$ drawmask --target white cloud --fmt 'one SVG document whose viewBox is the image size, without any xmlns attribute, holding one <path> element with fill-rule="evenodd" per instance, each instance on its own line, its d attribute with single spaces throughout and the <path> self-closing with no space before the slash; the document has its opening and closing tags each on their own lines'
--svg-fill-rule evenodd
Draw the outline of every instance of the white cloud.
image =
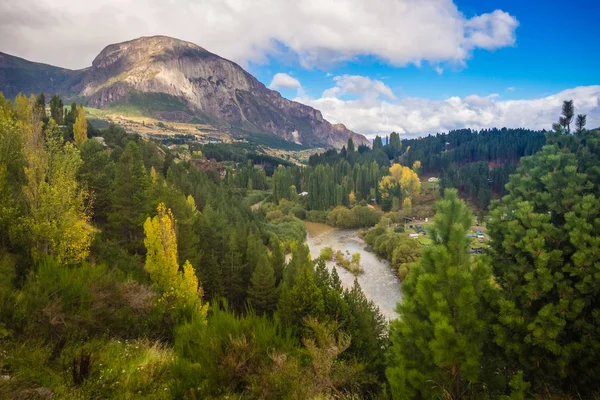
<svg viewBox="0 0 600 400">
<path fill-rule="evenodd" d="M 78 68 L 89 66 L 93 58 L 105 45 L 146 35 L 163 34 L 194 42 L 218 54 L 242 63 L 249 61 L 263 62 L 270 56 L 283 55 L 289 51 L 305 66 L 325 65 L 366 55 L 375 56 L 394 66 L 419 65 L 425 61 L 435 64 L 444 63 L 463 65 L 477 47 L 490 50 L 514 44 L 518 22 L 514 16 L 500 10 L 467 18 L 459 11 L 452 0 L 350 0 L 330 1 L 308 0 L 287 1 L 275 0 L 180 0 L 176 2 L 156 0 L 106 0 L 95 2 L 74 2 L 66 0 L 21 0 L 0 2 L 0 50 L 34 60 L 67 67 Z"/>
<path fill-rule="evenodd" d="M 436 65 L 435 70 L 438 74 L 438 75 L 442 75 L 444 71 L 444 69 L 439 66 L 437 66 Z"/>
<path fill-rule="evenodd" d="M 515 87 L 508 87 L 506 90 L 510 92 L 511 92 L 515 91 Z"/>
<path fill-rule="evenodd" d="M 283 89 L 300 89 L 301 85 L 299 81 L 291 76 L 285 73 L 278 73 L 274 75 L 274 76 L 270 84 L 269 83 L 269 88 L 276 90 Z"/>
<path fill-rule="evenodd" d="M 498 48 L 515 45 L 515 41 L 514 32 L 518 25 L 518 21 L 509 14 L 500 10 L 496 10 L 489 14 L 484 14 L 472 18 L 465 23 L 467 35 L 467 41 L 474 48 L 481 48 L 489 50 L 494 50 Z"/>
<path fill-rule="evenodd" d="M 496 94 L 485 97 L 471 95 L 463 98 L 453 97 L 443 100 L 432 100 L 420 98 L 403 98 L 396 101 L 382 101 L 376 98 L 363 97 L 358 99 L 344 100 L 334 96 L 323 96 L 317 100 L 305 97 L 296 99 L 320 110 L 325 118 L 334 123 L 342 122 L 350 129 L 371 137 L 377 134 L 384 135 L 394 131 L 410 136 L 415 136 L 445 131 L 458 128 L 470 128 L 479 129 L 495 127 L 522 127 L 534 129 L 551 129 L 552 123 L 557 122 L 563 100 L 573 99 L 577 113 L 588 114 L 588 128 L 600 127 L 600 85 L 595 86 L 585 86 L 568 89 L 553 95 L 533 100 L 499 100 Z"/>
<path fill-rule="evenodd" d="M 336 83 L 335 87 L 328 89 L 323 92 L 323 97 L 338 97 L 348 94 L 362 97 L 375 99 L 381 96 L 394 101 L 396 97 L 390 87 L 389 87 L 379 80 L 374 80 L 368 77 L 355 75 L 343 75 L 334 77 Z"/>
</svg>

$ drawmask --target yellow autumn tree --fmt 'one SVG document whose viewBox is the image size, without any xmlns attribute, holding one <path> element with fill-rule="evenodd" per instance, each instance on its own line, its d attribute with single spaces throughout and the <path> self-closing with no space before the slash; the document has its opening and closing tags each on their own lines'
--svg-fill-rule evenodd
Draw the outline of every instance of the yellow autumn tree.
<svg viewBox="0 0 600 400">
<path fill-rule="evenodd" d="M 26 182 L 22 189 L 23 197 L 26 207 L 25 215 L 21 218 L 19 226 L 15 228 L 25 243 L 30 246 L 33 258 L 38 259 L 47 256 L 52 256 L 61 264 L 77 264 L 88 258 L 93 232 L 90 222 L 92 209 L 86 207 L 87 192 L 79 187 L 75 176 L 82 162 L 79 152 L 71 143 L 65 143 L 62 137 L 62 132 L 54 120 L 50 119 L 45 131 L 42 131 L 41 117 L 37 108 L 33 107 L 35 96 L 28 100 L 20 95 L 16 100 L 16 115 L 23 139 L 23 152 L 25 160 L 24 170 Z"/>
<path fill-rule="evenodd" d="M 174 308 L 181 306 L 191 306 L 202 318 L 206 318 L 207 305 L 202 305 L 201 300 L 203 294 L 202 289 L 199 285 L 194 269 L 188 260 L 184 264 L 183 271 L 179 270 L 177 259 L 177 239 L 175 231 L 176 221 L 170 209 L 166 209 L 164 203 L 160 203 L 157 208 L 158 215 L 147 219 L 144 224 L 145 237 L 144 242 L 147 251 L 145 269 L 150 275 L 151 280 L 155 286 L 161 293 L 159 302 L 169 305 Z"/>
<path fill-rule="evenodd" d="M 421 162 L 418 160 L 416 160 L 413 164 L 412 169 L 415 173 L 419 174 L 421 169 Z"/>
<path fill-rule="evenodd" d="M 77 106 L 77 114 L 73 128 L 74 138 L 77 145 L 81 145 L 83 143 L 87 140 L 87 122 L 84 110 L 82 106 Z"/>
<path fill-rule="evenodd" d="M 382 200 L 393 203 L 395 197 L 399 207 L 400 200 L 404 203 L 403 199 L 408 198 L 412 200 L 420 191 L 420 180 L 416 172 L 409 168 L 396 163 L 390 167 L 389 174 L 381 179 L 379 183 L 379 190 L 381 194 Z"/>
<path fill-rule="evenodd" d="M 379 191 L 383 200 L 389 199 L 395 195 L 396 190 L 398 183 L 394 177 L 390 175 L 382 177 L 379 183 Z"/>
<path fill-rule="evenodd" d="M 399 181 L 403 197 L 413 198 L 420 193 L 420 180 L 416 172 L 407 167 L 402 167 L 402 175 Z"/>
</svg>

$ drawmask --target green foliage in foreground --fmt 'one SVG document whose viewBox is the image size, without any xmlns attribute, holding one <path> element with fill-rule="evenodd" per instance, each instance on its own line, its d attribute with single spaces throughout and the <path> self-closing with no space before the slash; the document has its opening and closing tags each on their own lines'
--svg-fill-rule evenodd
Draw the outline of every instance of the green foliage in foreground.
<svg viewBox="0 0 600 400">
<path fill-rule="evenodd" d="M 395 398 L 428 398 L 448 396 L 452 399 L 486 393 L 485 377 L 493 367 L 483 354 L 491 340 L 489 326 L 490 321 L 489 306 L 485 301 L 493 290 L 490 283 L 491 271 L 482 263 L 471 261 L 469 254 L 469 242 L 466 234 L 472 225 L 472 215 L 465 203 L 458 199 L 456 190 L 448 189 L 441 201 L 436 204 L 437 213 L 431 229 L 431 236 L 435 244 L 425 248 L 421 259 L 412 269 L 403 285 L 404 293 L 403 301 L 398 306 L 399 319 L 392 322 L 390 335 L 392 344 L 389 354 L 389 364 L 386 372 Z"/>
<path fill-rule="evenodd" d="M 365 240 L 404 274 L 404 297 L 398 308 L 401 317 L 389 326 L 373 302 L 368 300 L 357 282 L 344 289 L 335 267 L 326 267 L 334 252 L 328 248 L 314 261 L 303 241 L 306 233 L 300 217 L 327 219 L 329 211 L 310 209 L 312 200 L 296 193 L 309 179 L 329 196 L 322 208 L 344 205 L 331 213 L 333 224 L 377 222 L 368 208 L 360 205 L 366 196 L 378 199 L 365 182 L 384 170 L 365 148 L 317 157 L 312 179 L 298 169 L 282 169 L 271 179 L 242 165 L 239 177 L 199 170 L 167 150 L 113 126 L 94 133 L 103 137 L 106 146 L 90 141 L 77 145 L 61 137 L 54 119 L 46 115 L 41 96 L 6 102 L 0 94 L 0 398 L 27 398 L 53 395 L 56 399 L 277 398 L 441 398 L 456 399 L 593 398 L 598 396 L 599 313 L 600 133 L 585 131 L 581 117 L 574 135 L 564 134 L 575 114 L 571 103 L 540 153 L 523 161 L 507 188 L 508 195 L 494 205 L 488 231 L 491 237 L 489 254 L 471 258 L 466 235 L 473 218 L 454 190 L 446 189 L 430 231 L 431 245 L 420 249 L 418 241 L 391 227 L 390 216 L 397 224 L 404 213 L 390 213 L 365 235 Z M 263 185 L 277 189 L 258 210 L 251 210 L 243 196 L 250 188 Z M 399 135 L 388 146 L 378 141 L 376 154 L 400 153 Z M 335 191 L 318 184 L 316 170 L 337 180 Z M 53 101 L 54 116 L 70 121 L 71 114 L 61 114 L 59 97 Z M 345 263 L 358 264 L 360 260 L 340 254 Z M 56 221 L 69 215 L 73 224 Z M 331 159 L 335 167 L 318 168 Z M 348 192 L 352 181 L 357 193 Z"/>
<path fill-rule="evenodd" d="M 524 158 L 518 170 L 507 185 L 508 195 L 494 205 L 488 231 L 491 237 L 491 255 L 497 282 L 505 295 L 500 303 L 500 315 L 495 327 L 498 342 L 505 350 L 512 364 L 520 365 L 524 372 L 524 378 L 533 384 L 534 389 L 550 386 L 561 391 L 578 391 L 583 394 L 596 387 L 600 370 L 597 360 L 600 353 L 600 228 L 600 135 L 596 132 L 583 131 L 572 135 L 556 133 L 549 135 L 547 145 L 534 156 Z"/>
</svg>

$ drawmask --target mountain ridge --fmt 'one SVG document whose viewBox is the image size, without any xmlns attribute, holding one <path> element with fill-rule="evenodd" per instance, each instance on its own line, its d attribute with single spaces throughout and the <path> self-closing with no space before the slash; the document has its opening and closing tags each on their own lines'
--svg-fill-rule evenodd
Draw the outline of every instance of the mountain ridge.
<svg viewBox="0 0 600 400">
<path fill-rule="evenodd" d="M 350 137 L 357 144 L 370 144 L 364 136 L 350 131 L 342 124 L 332 124 L 323 118 L 321 112 L 311 107 L 282 97 L 279 92 L 271 90 L 237 64 L 221 57 L 193 43 L 165 36 L 148 36 L 106 46 L 93 61 L 90 67 L 79 70 L 71 70 L 28 61 L 24 59 L 0 53 L 0 89 L 10 97 L 20 92 L 29 93 L 57 93 L 70 100 L 75 100 L 92 107 L 109 108 L 120 104 L 135 105 L 140 102 L 150 106 L 149 116 L 186 122 L 196 120 L 212 125 L 239 136 L 274 135 L 287 141 L 313 147 L 342 147 Z"/>
</svg>

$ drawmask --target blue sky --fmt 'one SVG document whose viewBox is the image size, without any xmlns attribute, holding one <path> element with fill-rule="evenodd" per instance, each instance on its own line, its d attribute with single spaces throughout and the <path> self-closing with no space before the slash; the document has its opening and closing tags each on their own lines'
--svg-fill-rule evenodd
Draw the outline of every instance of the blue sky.
<svg viewBox="0 0 600 400">
<path fill-rule="evenodd" d="M 516 17 L 519 23 L 516 33 L 516 45 L 490 51 L 477 48 L 466 62 L 466 67 L 446 67 L 440 76 L 431 65 L 397 67 L 391 66 L 376 57 L 366 56 L 325 69 L 305 69 L 295 60 L 269 57 L 269 63 L 252 63 L 248 65 L 248 70 L 268 86 L 275 72 L 284 72 L 298 79 L 308 95 L 317 96 L 332 85 L 332 77 L 345 74 L 366 76 L 384 81 L 398 96 L 419 97 L 442 100 L 451 96 L 458 96 L 499 94 L 503 99 L 530 99 L 547 96 L 574 87 L 600 84 L 600 31 L 596 28 L 600 15 L 600 1 L 582 0 L 567 2 L 552 0 L 509 1 L 505 0 L 473 1 L 454 1 L 458 8 L 467 18 L 498 9 L 505 11 Z M 280 88 L 282 95 L 289 98 L 296 98 L 296 89 Z M 328 77 L 327 72 L 334 75 Z"/>
<path fill-rule="evenodd" d="M 589 127 L 600 127 L 600 34 L 597 25 L 600 15 L 600 0 L 574 0 L 569 2 L 550 0 L 293 0 L 179 0 L 172 2 L 145 0 L 98 0 L 91 3 L 65 0 L 0 1 L 0 50 L 35 61 L 71 68 L 86 68 L 106 45 L 140 37 L 160 34 L 190 41 L 240 64 L 266 85 L 281 92 L 284 97 L 318 108 L 325 118 L 371 137 L 395 131 L 407 136 L 416 136 L 458 128 L 519 127 L 547 130 L 557 120 L 562 100 L 574 99 L 577 113 L 587 113 Z"/>
</svg>

